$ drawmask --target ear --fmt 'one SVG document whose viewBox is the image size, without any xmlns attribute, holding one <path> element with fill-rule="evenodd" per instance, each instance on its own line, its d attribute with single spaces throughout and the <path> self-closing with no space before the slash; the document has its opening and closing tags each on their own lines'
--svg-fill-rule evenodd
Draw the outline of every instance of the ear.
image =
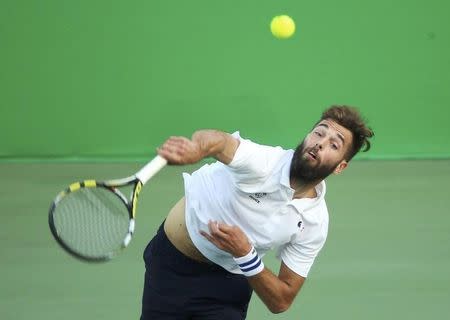
<svg viewBox="0 0 450 320">
<path fill-rule="evenodd" d="M 336 174 L 340 174 L 348 165 L 348 162 L 346 160 L 342 160 L 337 166 L 333 172 L 333 174 L 338 175 Z"/>
</svg>

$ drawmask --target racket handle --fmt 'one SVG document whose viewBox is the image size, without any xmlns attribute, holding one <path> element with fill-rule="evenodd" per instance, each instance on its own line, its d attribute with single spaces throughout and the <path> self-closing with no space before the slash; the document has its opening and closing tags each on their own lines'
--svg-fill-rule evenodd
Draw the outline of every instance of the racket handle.
<svg viewBox="0 0 450 320">
<path fill-rule="evenodd" d="M 167 160 L 162 157 L 158 155 L 155 158 L 148 163 L 135 174 L 136 178 L 137 178 L 144 184 L 152 177 L 164 167 L 166 166 L 167 162 Z"/>
</svg>

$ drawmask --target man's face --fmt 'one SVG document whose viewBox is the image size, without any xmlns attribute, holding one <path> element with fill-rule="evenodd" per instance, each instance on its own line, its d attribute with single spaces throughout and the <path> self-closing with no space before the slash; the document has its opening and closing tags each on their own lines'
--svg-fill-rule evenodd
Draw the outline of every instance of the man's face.
<svg viewBox="0 0 450 320">
<path fill-rule="evenodd" d="M 300 145 L 296 148 L 291 166 L 291 178 L 297 179 L 305 183 L 314 182 L 322 180 L 332 173 L 340 173 L 347 165 L 347 161 L 343 158 L 351 146 L 353 137 L 351 131 L 331 120 L 322 120 L 306 137 Z"/>
</svg>

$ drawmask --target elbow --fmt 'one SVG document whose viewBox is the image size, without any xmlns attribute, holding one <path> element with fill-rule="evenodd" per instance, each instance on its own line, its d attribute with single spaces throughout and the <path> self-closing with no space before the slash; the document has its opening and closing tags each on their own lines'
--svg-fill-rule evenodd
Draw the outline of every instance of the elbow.
<svg viewBox="0 0 450 320">
<path fill-rule="evenodd" d="M 269 309 L 273 314 L 277 314 L 282 313 L 288 310 L 290 306 L 290 303 L 282 302 L 280 303 L 276 303 L 278 304 L 269 307 Z"/>
</svg>

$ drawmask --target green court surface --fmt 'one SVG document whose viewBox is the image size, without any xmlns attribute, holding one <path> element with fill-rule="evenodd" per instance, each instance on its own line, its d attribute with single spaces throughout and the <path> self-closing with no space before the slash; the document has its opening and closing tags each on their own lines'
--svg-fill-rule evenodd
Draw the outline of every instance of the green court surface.
<svg viewBox="0 0 450 320">
<path fill-rule="evenodd" d="M 436 161 L 355 161 L 343 175 L 328 180 L 328 204 L 330 212 L 330 230 L 327 244 L 316 262 L 305 285 L 289 311 L 278 315 L 271 314 L 254 294 L 247 319 L 450 319 L 450 194 L 448 184 L 450 177 L 450 160 Z M 109 263 L 92 265 L 77 261 L 59 249 L 49 233 L 47 215 L 49 204 L 58 191 L 70 182 L 91 177 L 101 179 L 126 176 L 140 167 L 141 163 L 109 164 L 27 164 L 1 163 L 0 168 L 1 183 L 0 192 L 1 217 L 0 232 L 0 319 L 68 320 L 105 319 L 138 319 L 144 269 L 141 252 L 158 227 L 170 207 L 183 194 L 181 171 L 192 171 L 196 167 L 168 167 L 156 176 L 141 193 L 137 219 L 137 229 L 134 240 L 123 254 Z M 276 272 L 279 264 L 271 254 L 265 257 L 265 264 Z"/>
</svg>

